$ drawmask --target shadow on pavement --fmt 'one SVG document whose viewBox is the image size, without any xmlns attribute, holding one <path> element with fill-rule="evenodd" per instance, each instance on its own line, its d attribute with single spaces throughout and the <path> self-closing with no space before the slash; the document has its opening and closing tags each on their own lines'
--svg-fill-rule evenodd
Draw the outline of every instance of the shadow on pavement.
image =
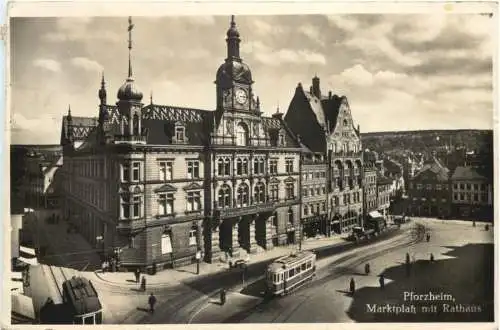
<svg viewBox="0 0 500 330">
<path fill-rule="evenodd" d="M 492 322 L 494 318 L 494 306 L 493 302 L 494 286 L 494 244 L 469 244 L 462 247 L 445 247 L 453 250 L 443 254 L 454 258 L 433 261 L 420 260 L 413 264 L 411 276 L 407 277 L 404 265 L 400 265 L 389 268 L 384 271 L 385 278 L 393 281 L 385 285 L 383 292 L 379 287 L 365 287 L 357 290 L 348 312 L 349 317 L 356 322 Z M 411 299 L 409 294 L 429 294 L 430 292 L 436 296 L 430 301 Z M 388 305 L 393 306 L 399 306 L 403 304 L 408 308 L 414 306 L 414 311 L 409 309 L 404 312 L 397 313 L 393 310 L 382 309 Z M 451 297 L 445 297 L 440 294 L 451 295 Z M 432 304 L 436 306 L 435 310 L 431 309 Z"/>
<path fill-rule="evenodd" d="M 240 293 L 246 295 L 258 297 L 263 297 L 266 289 L 266 284 L 264 279 L 260 279 L 250 284 L 241 290 Z"/>
</svg>

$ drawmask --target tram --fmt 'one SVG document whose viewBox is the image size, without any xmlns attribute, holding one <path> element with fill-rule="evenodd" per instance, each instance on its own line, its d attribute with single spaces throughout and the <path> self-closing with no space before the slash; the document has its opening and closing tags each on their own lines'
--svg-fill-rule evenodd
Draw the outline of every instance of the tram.
<svg viewBox="0 0 500 330">
<path fill-rule="evenodd" d="M 99 300 L 97 292 L 92 283 L 87 278 L 73 276 L 71 279 L 65 281 L 62 286 L 63 288 L 63 302 L 67 307 L 69 315 L 71 315 L 73 324 L 85 324 L 89 325 L 96 324 L 102 324 L 102 306 Z"/>
<path fill-rule="evenodd" d="M 316 254 L 311 251 L 300 251 L 287 256 L 280 257 L 267 267 L 266 274 L 266 283 L 267 293 L 273 295 L 282 296 L 301 286 L 314 277 L 316 268 L 315 264 L 316 260 Z"/>
</svg>

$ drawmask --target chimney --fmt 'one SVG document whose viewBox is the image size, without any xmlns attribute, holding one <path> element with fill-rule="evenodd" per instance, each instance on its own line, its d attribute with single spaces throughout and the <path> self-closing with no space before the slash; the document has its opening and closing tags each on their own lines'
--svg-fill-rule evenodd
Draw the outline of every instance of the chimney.
<svg viewBox="0 0 500 330">
<path fill-rule="evenodd" d="M 312 95 L 313 93 L 316 97 L 321 98 L 320 84 L 320 80 L 316 75 L 312 80 Z"/>
<path fill-rule="evenodd" d="M 332 91 L 329 91 L 328 94 L 328 99 L 331 100 L 332 98 Z"/>
</svg>

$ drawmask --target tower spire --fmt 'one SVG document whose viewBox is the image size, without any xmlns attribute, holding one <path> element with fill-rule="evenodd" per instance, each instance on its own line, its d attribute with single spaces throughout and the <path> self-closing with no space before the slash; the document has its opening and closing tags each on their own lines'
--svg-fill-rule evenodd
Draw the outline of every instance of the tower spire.
<svg viewBox="0 0 500 330">
<path fill-rule="evenodd" d="M 150 103 L 152 106 L 153 102 L 153 91 L 151 91 L 150 94 Z"/>
<path fill-rule="evenodd" d="M 132 31 L 134 27 L 134 26 L 132 23 L 132 18 L 130 15 L 129 18 L 128 22 L 129 22 L 128 28 L 129 38 L 128 42 L 129 56 L 129 60 L 128 77 L 131 78 L 133 74 L 132 69 L 131 59 L 132 41 Z"/>
<path fill-rule="evenodd" d="M 227 37 L 226 41 L 227 43 L 228 59 L 239 59 L 240 54 L 239 53 L 239 44 L 241 40 L 240 37 L 239 33 L 236 27 L 235 18 L 234 20 L 234 15 L 231 15 L 231 18 L 230 27 L 227 32 Z"/>
</svg>

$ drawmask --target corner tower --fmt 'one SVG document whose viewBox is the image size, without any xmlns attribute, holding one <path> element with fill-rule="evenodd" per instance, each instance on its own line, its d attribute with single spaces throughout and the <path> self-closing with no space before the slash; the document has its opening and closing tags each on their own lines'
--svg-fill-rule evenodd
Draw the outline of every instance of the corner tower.
<svg viewBox="0 0 500 330">
<path fill-rule="evenodd" d="M 132 31 L 134 26 L 131 17 L 129 17 L 129 24 L 128 28 L 129 38 L 129 56 L 128 77 L 123 85 L 118 89 L 117 96 L 118 100 L 117 105 L 122 116 L 121 129 L 121 135 L 124 137 L 137 137 L 142 135 L 141 115 L 143 103 L 141 103 L 143 95 L 134 81 L 131 61 L 132 39 Z M 138 142 L 140 139 L 131 138 L 124 140 Z"/>
</svg>

